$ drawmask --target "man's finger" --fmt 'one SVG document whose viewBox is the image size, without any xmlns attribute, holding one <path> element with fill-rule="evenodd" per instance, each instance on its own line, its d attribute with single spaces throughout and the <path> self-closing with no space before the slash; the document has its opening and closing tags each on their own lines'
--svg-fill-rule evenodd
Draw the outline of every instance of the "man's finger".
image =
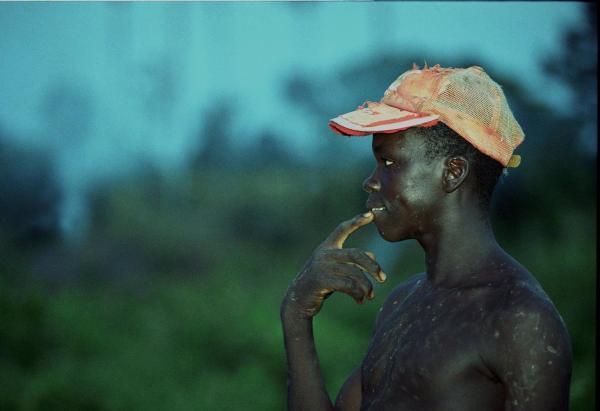
<svg viewBox="0 0 600 411">
<path fill-rule="evenodd" d="M 365 298 L 365 291 L 359 287 L 356 281 L 349 277 L 338 277 L 331 280 L 336 291 L 339 291 L 349 295 L 358 303 L 362 303 Z"/>
<path fill-rule="evenodd" d="M 363 226 L 372 222 L 374 217 L 373 213 L 369 211 L 363 214 L 360 214 L 349 220 L 342 222 L 328 237 L 325 242 L 329 246 L 341 249 L 348 236 Z"/>
<path fill-rule="evenodd" d="M 370 299 L 374 298 L 374 293 L 372 284 L 364 274 L 361 269 L 355 266 L 347 264 L 335 264 L 330 267 L 329 272 L 334 275 L 330 280 L 336 290 L 344 292 L 350 295 L 358 301 L 364 302 L 365 298 Z"/>
<path fill-rule="evenodd" d="M 384 282 L 386 280 L 387 276 L 383 271 L 380 271 L 379 276 L 379 280 L 380 282 Z M 376 262 L 376 258 L 374 253 L 369 251 L 365 251 L 365 255 L 366 254 L 372 259 Z"/>
<path fill-rule="evenodd" d="M 369 274 L 379 282 L 385 281 L 386 276 L 381 269 L 380 265 L 374 260 L 372 258 L 368 253 L 356 248 L 346 248 L 342 249 L 338 249 L 328 251 L 334 259 L 339 262 L 354 264 L 360 268 L 360 269 Z"/>
</svg>

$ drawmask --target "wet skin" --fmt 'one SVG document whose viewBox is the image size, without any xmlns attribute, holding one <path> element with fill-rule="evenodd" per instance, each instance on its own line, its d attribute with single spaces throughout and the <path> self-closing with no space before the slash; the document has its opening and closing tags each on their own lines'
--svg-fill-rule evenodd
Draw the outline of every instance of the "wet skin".
<svg viewBox="0 0 600 411">
<path fill-rule="evenodd" d="M 373 211 L 340 224 L 314 252 L 289 288 L 281 307 L 281 313 L 288 365 L 288 408 L 298 410 L 567 410 L 572 359 L 569 336 L 558 312 L 533 276 L 499 246 L 494 237 L 487 211 L 479 206 L 468 161 L 461 157 L 427 160 L 422 157 L 423 141 L 417 129 L 409 130 L 391 135 L 374 135 L 372 145 L 377 167 L 362 185 L 368 193 L 367 208 Z M 388 241 L 417 240 L 425 250 L 427 270 L 398 285 L 386 299 L 376 320 L 372 338 L 362 363 L 347 380 L 333 404 L 325 389 L 312 336 L 312 318 L 318 313 L 327 297 L 337 291 L 345 292 L 361 303 L 374 298 L 370 278 L 385 282 L 385 276 L 372 254 L 356 249 L 343 249 L 344 242 L 351 233 L 373 221 L 381 236 Z"/>
</svg>

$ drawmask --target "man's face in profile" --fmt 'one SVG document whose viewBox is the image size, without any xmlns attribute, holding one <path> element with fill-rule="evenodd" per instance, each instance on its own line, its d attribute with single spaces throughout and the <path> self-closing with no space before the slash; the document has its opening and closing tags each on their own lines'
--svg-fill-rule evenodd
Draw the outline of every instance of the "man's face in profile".
<svg viewBox="0 0 600 411">
<path fill-rule="evenodd" d="M 388 241 L 398 241 L 414 238 L 430 229 L 435 222 L 434 213 L 443 193 L 441 179 L 443 168 L 443 160 L 428 161 L 424 158 L 425 140 L 415 128 L 391 134 L 373 134 L 372 148 L 376 163 L 375 171 L 363 182 L 363 189 L 370 194 L 367 201 L 367 208 L 372 209 L 375 215 L 375 223 L 381 236 Z"/>
</svg>

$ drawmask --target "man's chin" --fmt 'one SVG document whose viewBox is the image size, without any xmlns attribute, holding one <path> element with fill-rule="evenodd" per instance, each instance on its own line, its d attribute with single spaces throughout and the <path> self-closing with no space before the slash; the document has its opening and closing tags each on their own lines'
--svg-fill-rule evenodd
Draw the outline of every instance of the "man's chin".
<svg viewBox="0 0 600 411">
<path fill-rule="evenodd" d="M 399 233 L 395 230 L 387 229 L 387 230 L 383 227 L 377 226 L 377 229 L 380 236 L 385 240 L 389 242 L 396 242 L 408 239 L 408 236 L 404 236 Z"/>
<path fill-rule="evenodd" d="M 392 215 L 385 212 L 375 214 L 374 224 L 376 227 L 380 236 L 385 240 L 389 242 L 396 242 L 414 238 L 414 237 L 408 234 L 407 229 L 409 227 L 403 227 L 399 222 L 403 220 L 396 214 Z"/>
</svg>

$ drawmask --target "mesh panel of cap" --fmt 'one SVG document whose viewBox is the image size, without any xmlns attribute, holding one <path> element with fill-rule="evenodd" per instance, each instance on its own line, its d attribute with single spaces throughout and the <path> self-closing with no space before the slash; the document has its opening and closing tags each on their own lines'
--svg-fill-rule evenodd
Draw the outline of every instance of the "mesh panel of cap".
<svg viewBox="0 0 600 411">
<path fill-rule="evenodd" d="M 507 165 L 515 148 L 523 141 L 524 135 L 522 129 L 515 120 L 500 86 L 489 77 L 481 67 L 473 66 L 465 69 L 457 68 L 442 68 L 437 65 L 431 68 L 415 69 L 403 73 L 390 87 L 382 99 L 384 103 L 400 108 L 438 114 L 443 122 L 485 154 Z"/>
</svg>

